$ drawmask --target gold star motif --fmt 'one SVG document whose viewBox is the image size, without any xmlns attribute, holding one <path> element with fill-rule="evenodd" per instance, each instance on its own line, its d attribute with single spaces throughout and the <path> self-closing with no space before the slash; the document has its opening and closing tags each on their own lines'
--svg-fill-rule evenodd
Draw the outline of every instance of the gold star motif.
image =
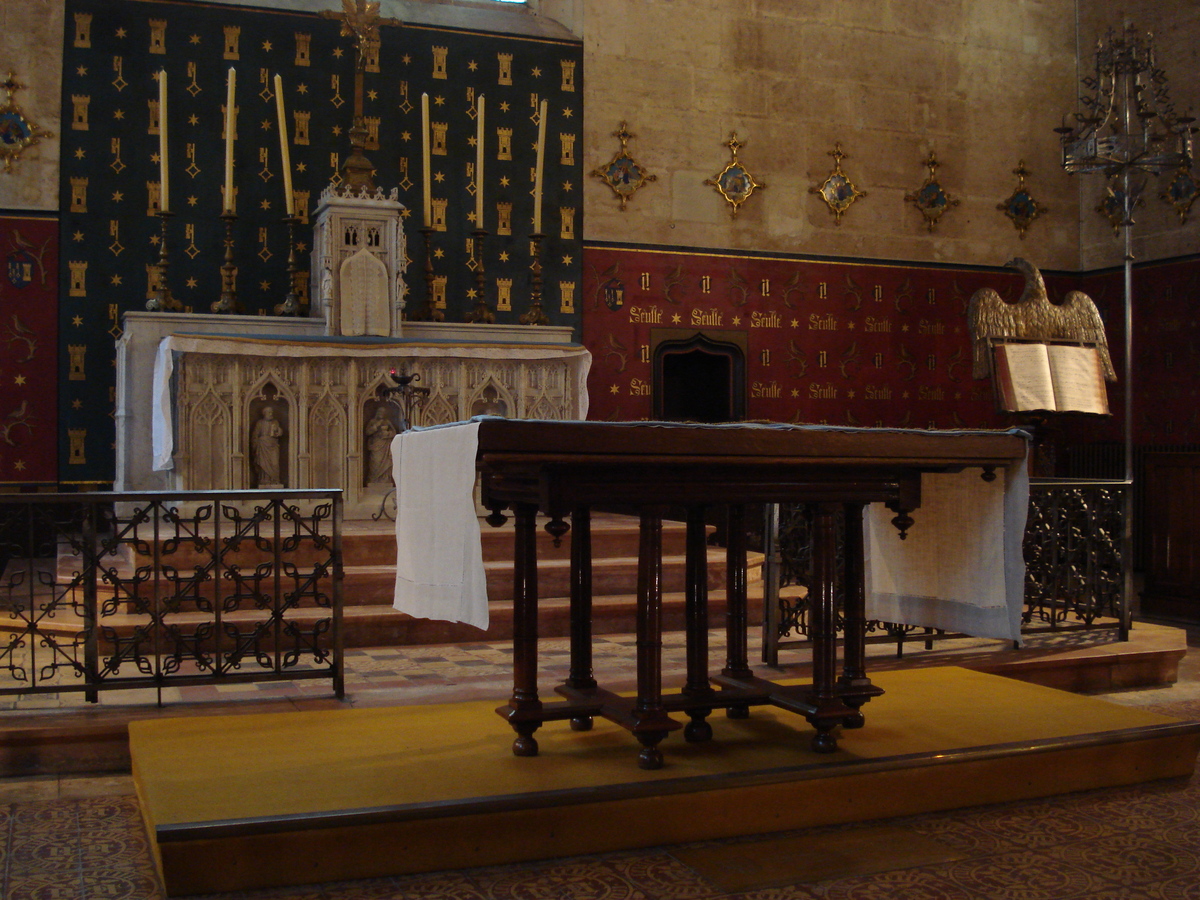
<svg viewBox="0 0 1200 900">
<path fill-rule="evenodd" d="M 273 48 L 272 42 L 268 40 L 262 43 L 262 49 L 267 52 L 270 52 Z"/>
<path fill-rule="evenodd" d="M 193 276 L 187 279 L 185 283 L 187 288 L 193 289 L 197 286 L 198 282 L 196 278 Z"/>
<path fill-rule="evenodd" d="M 159 235 L 155 234 L 150 237 L 150 241 L 151 245 L 156 247 L 160 244 L 161 239 Z"/>
<path fill-rule="evenodd" d="M 536 78 L 540 78 L 542 73 L 540 67 L 534 67 L 531 71 L 532 76 Z"/>
<path fill-rule="evenodd" d="M 680 324 L 682 320 L 681 314 L 676 313 L 672 315 L 672 324 Z"/>
<path fill-rule="evenodd" d="M 82 231 L 76 231 L 73 235 L 73 241 L 79 242 L 84 239 L 84 235 Z"/>
<path fill-rule="evenodd" d="M 411 140 L 411 132 L 405 131 L 401 133 L 401 140 L 407 142 Z"/>
<path fill-rule="evenodd" d="M 21 460 L 16 460 L 14 463 L 14 469 L 17 471 L 24 471 L 26 467 L 25 461 Z"/>
<path fill-rule="evenodd" d="M 563 182 L 563 191 L 570 193 L 573 189 L 573 183 L 569 181 Z"/>
<path fill-rule="evenodd" d="M 76 149 L 75 154 L 76 159 L 83 159 L 85 156 L 85 150 L 81 147 Z"/>
<path fill-rule="evenodd" d="M 199 199 L 193 195 L 188 197 L 186 201 L 188 205 L 193 207 L 197 205 Z"/>
<path fill-rule="evenodd" d="M 444 257 L 444 251 L 440 248 L 435 248 L 434 252 L 434 256 L 436 259 L 440 259 Z"/>
<path fill-rule="evenodd" d="M 467 289 L 466 295 L 467 299 L 475 300 L 477 296 L 477 291 L 473 288 Z"/>
<path fill-rule="evenodd" d="M 472 60 L 468 62 L 468 70 L 472 72 L 476 71 L 478 69 L 478 65 L 476 61 Z"/>
<path fill-rule="evenodd" d="M 189 125 L 193 126 L 198 125 L 199 119 L 197 115 L 193 113 L 187 120 Z"/>
<path fill-rule="evenodd" d="M 87 73 L 87 69 L 84 65 L 77 66 L 76 72 L 78 76 L 85 76 Z"/>
<path fill-rule="evenodd" d="M 476 214 L 474 210 L 471 210 L 467 215 L 467 221 L 474 224 L 476 220 Z"/>
<path fill-rule="evenodd" d="M 847 323 L 847 328 L 852 331 L 855 329 L 855 323 L 852 321 Z"/>
<path fill-rule="evenodd" d="M 342 48 L 336 46 L 333 51 L 334 57 L 340 59 L 344 54 Z"/>
<path fill-rule="evenodd" d="M 121 275 L 117 274 L 113 274 L 110 279 L 112 286 L 118 286 L 122 284 L 122 279 Z"/>
<path fill-rule="evenodd" d="M 307 163 L 300 162 L 295 165 L 296 172 L 302 173 L 306 171 L 307 167 Z"/>
<path fill-rule="evenodd" d="M 404 54 L 401 58 L 402 63 L 406 64 L 410 64 L 412 58 L 410 54 Z"/>
<path fill-rule="evenodd" d="M 507 251 L 500 251 L 499 258 L 501 262 L 507 262 L 509 259 L 509 255 Z"/>
<path fill-rule="evenodd" d="M 154 152 L 151 156 L 151 160 L 152 164 L 157 165 L 160 159 L 158 152 Z"/>
<path fill-rule="evenodd" d="M 795 388 L 794 387 L 791 391 L 791 397 L 794 398 L 798 398 L 799 396 L 799 390 Z"/>
<path fill-rule="evenodd" d="M 508 112 L 510 108 L 510 104 L 506 101 L 502 101 L 499 106 L 502 112 Z"/>
<path fill-rule="evenodd" d="M 405 207 L 401 212 L 401 217 L 406 219 L 411 217 L 411 209 Z"/>
<path fill-rule="evenodd" d="M 910 329 L 908 324 L 905 324 L 901 326 L 901 331 L 904 332 L 908 332 Z"/>
<path fill-rule="evenodd" d="M 795 328 L 799 327 L 799 320 L 797 319 L 792 319 L 790 325 L 791 323 L 791 327 Z"/>
<path fill-rule="evenodd" d="M 367 92 L 368 99 L 373 101 L 378 98 L 378 94 L 376 90 L 372 89 Z"/>
<path fill-rule="evenodd" d="M 192 33 L 189 38 L 189 43 L 193 45 L 198 45 L 201 39 L 199 34 Z"/>
<path fill-rule="evenodd" d="M 620 386 L 616 384 L 610 385 L 610 393 L 617 396 L 620 392 Z"/>
<path fill-rule="evenodd" d="M 82 400 L 77 398 L 72 401 L 72 408 L 77 410 L 82 407 Z"/>
<path fill-rule="evenodd" d="M 119 27 L 115 33 L 116 38 L 125 38 L 127 33 L 125 27 Z"/>
<path fill-rule="evenodd" d="M 307 252 L 307 246 L 306 242 L 297 242 L 295 246 L 298 253 L 302 253 Z"/>
<path fill-rule="evenodd" d="M 262 291 L 268 291 L 270 288 L 270 282 L 267 280 L 263 280 L 259 282 L 259 286 Z"/>
<path fill-rule="evenodd" d="M 83 320 L 81 316 L 77 315 L 72 318 L 72 323 L 75 327 L 79 327 L 83 325 Z"/>
<path fill-rule="evenodd" d="M 853 390 L 848 390 L 847 393 L 847 399 L 854 399 L 855 395 L 855 391 Z"/>
<path fill-rule="evenodd" d="M 18 386 L 22 386 L 26 384 L 26 379 L 24 375 L 16 375 L 14 379 L 14 384 Z"/>
<path fill-rule="evenodd" d="M 468 139 L 468 145 L 473 148 L 477 145 L 477 140 L 475 135 L 471 135 Z"/>
<path fill-rule="evenodd" d="M 119 121 L 124 119 L 124 111 L 120 109 L 115 109 L 113 115 L 114 119 Z"/>
<path fill-rule="evenodd" d="M 115 191 L 112 195 L 112 202 L 121 202 L 123 199 L 123 192 L 119 191 Z"/>
<path fill-rule="evenodd" d="M 268 119 L 264 119 L 261 123 L 261 129 L 265 131 L 269 131 L 272 127 L 272 122 Z"/>
<path fill-rule="evenodd" d="M 732 323 L 735 327 L 736 326 L 740 325 L 741 320 L 740 317 L 734 316 L 732 319 Z"/>
<path fill-rule="evenodd" d="M 500 182 L 501 187 L 508 187 L 510 183 L 509 177 L 505 175 L 501 177 Z"/>
<path fill-rule="evenodd" d="M 308 89 L 306 84 L 297 84 L 297 92 L 300 94 L 307 94 Z"/>
<path fill-rule="evenodd" d="M 563 117 L 569 119 L 573 117 L 573 111 L 570 107 L 565 107 L 562 112 Z"/>
<path fill-rule="evenodd" d="M 268 199 L 263 199 L 260 203 L 260 209 L 265 211 L 271 209 L 271 201 Z"/>
<path fill-rule="evenodd" d="M 442 96 L 437 96 L 434 100 L 434 104 L 437 106 L 443 106 L 445 103 L 445 98 Z"/>
<path fill-rule="evenodd" d="M 341 136 L 342 130 L 341 125 L 336 125 L 332 127 L 332 132 L 335 137 Z"/>
<path fill-rule="evenodd" d="M 561 258 L 564 265 L 571 265 L 573 258 L 571 255 L 565 255 Z"/>
<path fill-rule="evenodd" d="M 444 173 L 440 172 L 435 172 L 434 175 L 434 180 L 439 183 L 445 182 L 445 177 Z"/>
</svg>

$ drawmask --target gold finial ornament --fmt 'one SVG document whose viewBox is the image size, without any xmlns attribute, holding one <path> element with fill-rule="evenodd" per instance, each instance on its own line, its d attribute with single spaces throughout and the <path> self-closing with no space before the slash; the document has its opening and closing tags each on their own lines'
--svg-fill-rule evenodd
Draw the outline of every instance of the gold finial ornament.
<svg viewBox="0 0 1200 900">
<path fill-rule="evenodd" d="M 612 133 L 620 142 L 620 148 L 608 163 L 591 171 L 593 176 L 599 178 L 610 187 L 620 200 L 620 209 L 624 211 L 627 203 L 637 191 L 648 183 L 657 180 L 657 176 L 651 173 L 628 152 L 628 141 L 637 136 L 628 131 L 626 122 L 622 120 L 618 130 Z"/>
<path fill-rule="evenodd" d="M 15 73 L 10 70 L 4 82 L 0 83 L 0 89 L 5 92 L 5 100 L 0 106 L 0 156 L 3 160 L 4 172 L 11 173 L 14 164 L 26 148 L 38 144 L 42 138 L 53 138 L 53 133 L 43 129 L 28 118 L 14 101 L 13 97 L 17 90 L 21 89 L 25 86 L 16 80 Z"/>
<path fill-rule="evenodd" d="M 842 170 L 841 161 L 848 157 L 843 153 L 840 141 L 835 143 L 835 148 L 827 154 L 835 159 L 835 168 L 823 183 L 809 188 L 809 193 L 818 195 L 824 200 L 835 217 L 835 224 L 840 226 L 841 218 L 855 201 L 867 196 L 867 192 L 858 190 Z"/>
<path fill-rule="evenodd" d="M 941 217 L 948 209 L 959 205 L 960 201 L 947 193 L 937 180 L 936 171 L 939 165 L 934 151 L 930 151 L 925 163 L 929 173 L 925 182 L 917 191 L 905 194 L 905 201 L 913 203 L 921 213 L 924 218 L 927 230 L 931 233 Z"/>
<path fill-rule="evenodd" d="M 736 132 L 731 132 L 729 140 L 725 142 L 731 152 L 731 159 L 722 170 L 710 179 L 706 179 L 704 183 L 713 186 L 731 206 L 731 216 L 736 217 L 742 203 L 749 199 L 756 189 L 765 189 L 767 185 L 757 181 L 738 158 L 738 152 L 746 143 L 737 138 Z"/>
<path fill-rule="evenodd" d="M 1034 220 L 1048 212 L 1048 208 L 1036 201 L 1025 186 L 1025 177 L 1031 174 L 1027 169 L 1023 158 L 1013 173 L 1018 176 L 1018 182 L 1012 193 L 1007 199 L 998 204 L 996 208 L 1010 218 L 1017 229 L 1021 240 L 1025 238 L 1026 232 Z"/>
</svg>

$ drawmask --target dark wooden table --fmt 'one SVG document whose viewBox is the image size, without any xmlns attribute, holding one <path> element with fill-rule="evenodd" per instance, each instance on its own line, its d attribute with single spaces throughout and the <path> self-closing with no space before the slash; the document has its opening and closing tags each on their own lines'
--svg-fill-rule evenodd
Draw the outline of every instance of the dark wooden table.
<svg viewBox="0 0 1200 900">
<path fill-rule="evenodd" d="M 514 684 L 510 702 L 498 710 L 516 730 L 513 752 L 519 756 L 537 755 L 535 732 L 545 721 L 568 719 L 575 730 L 587 730 L 598 715 L 629 729 L 642 745 L 638 764 L 651 770 L 664 764 L 659 742 L 682 724 L 669 714 L 686 714 L 685 739 L 702 742 L 713 735 L 707 717 L 717 708 L 736 718 L 747 716 L 751 705 L 770 704 L 802 714 L 816 730 L 812 743 L 819 753 L 836 750 L 835 727 L 861 727 L 863 703 L 882 693 L 866 676 L 862 520 L 865 504 L 881 501 L 897 514 L 893 521 L 903 538 L 920 504 L 921 474 L 979 467 L 985 480 L 1026 454 L 1023 436 L 1001 432 L 931 432 L 791 427 L 540 421 L 485 418 L 479 422 L 477 462 L 490 524 L 502 524 L 509 508 L 515 517 L 514 602 Z M 745 504 L 773 502 L 805 502 L 812 512 L 814 584 L 811 588 L 812 684 L 785 687 L 756 677 L 748 665 Z M 636 509 L 640 519 L 637 631 L 637 696 L 623 698 L 597 685 L 592 669 L 590 509 L 604 504 Z M 564 699 L 543 703 L 538 684 L 536 516 L 541 512 L 551 518 L 546 527 L 557 539 L 571 529 L 571 646 L 569 678 L 556 690 Z M 686 507 L 686 682 L 677 693 L 663 695 L 661 664 L 662 602 L 662 519 L 667 508 Z M 726 660 L 718 675 L 708 671 L 706 510 L 721 506 L 728 510 Z M 838 673 L 835 603 L 836 555 L 834 517 L 840 509 L 846 514 L 844 640 L 843 665 Z"/>
</svg>

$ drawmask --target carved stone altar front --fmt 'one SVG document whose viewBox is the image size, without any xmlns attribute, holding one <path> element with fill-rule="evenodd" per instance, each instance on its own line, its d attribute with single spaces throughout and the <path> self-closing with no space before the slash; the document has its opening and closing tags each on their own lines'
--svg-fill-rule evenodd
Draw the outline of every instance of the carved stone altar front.
<svg viewBox="0 0 1200 900">
<path fill-rule="evenodd" d="M 195 490 L 342 487 L 347 518 L 361 518 L 378 511 L 383 495 L 391 488 L 390 461 L 381 451 L 403 425 L 398 408 L 380 395 L 389 370 L 419 375 L 419 385 L 431 391 L 416 425 L 442 424 L 480 414 L 558 420 L 587 417 L 586 377 L 591 356 L 570 340 L 571 329 L 406 322 L 405 339 L 328 337 L 317 320 L 289 321 L 286 334 L 269 336 L 260 317 L 220 317 L 221 336 L 206 315 L 130 313 L 119 349 L 118 490 Z M 155 391 L 154 360 L 170 369 Z M 254 331 L 231 335 L 237 325 Z"/>
</svg>

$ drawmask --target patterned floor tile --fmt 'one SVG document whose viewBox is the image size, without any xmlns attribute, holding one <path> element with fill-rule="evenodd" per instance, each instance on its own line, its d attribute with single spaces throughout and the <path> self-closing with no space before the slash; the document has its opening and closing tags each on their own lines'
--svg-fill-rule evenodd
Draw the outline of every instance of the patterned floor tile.
<svg viewBox="0 0 1200 900">
<path fill-rule="evenodd" d="M 617 872 L 593 861 L 575 859 L 554 863 L 539 864 L 532 867 L 510 867 L 494 872 L 477 874 L 476 879 L 488 900 L 598 900 L 653 900 L 650 896 L 619 876 Z"/>
<path fill-rule="evenodd" d="M 1189 875 L 1200 878 L 1200 844 L 1187 845 L 1165 840 L 1160 835 L 1124 836 L 1119 844 L 1119 850 L 1113 853 L 1097 852 L 1097 845 L 1090 842 L 1065 845 L 1051 849 L 1046 855 L 1052 859 L 1060 859 L 1071 865 L 1085 868 L 1092 873 L 1118 886 L 1132 888 L 1142 885 Z"/>
<path fill-rule="evenodd" d="M 147 871 L 144 867 L 139 869 L 123 869 L 117 868 L 98 870 L 85 869 L 82 878 L 84 900 L 155 900 L 162 896 L 157 879 L 152 871 Z"/>
<path fill-rule="evenodd" d="M 983 900 L 991 895 L 973 893 L 970 888 L 956 884 L 942 873 L 928 868 L 917 868 L 893 871 L 876 875 L 850 878 L 809 886 L 822 900 L 899 900 L 903 898 L 919 898 L 923 900 Z"/>
<path fill-rule="evenodd" d="M 693 870 L 676 859 L 667 852 L 628 854 L 609 857 L 606 862 L 621 878 L 636 886 L 647 895 L 658 900 L 699 900 L 718 896 L 720 892 Z"/>
<path fill-rule="evenodd" d="M 470 873 L 443 872 L 426 875 L 409 876 L 395 879 L 395 893 L 391 896 L 399 900 L 485 900 L 488 894 L 470 877 Z M 348 896 L 345 900 L 354 900 L 353 896 Z"/>
<path fill-rule="evenodd" d="M 1089 838 L 1100 840 L 1119 834 L 1120 829 L 1100 819 L 1088 816 L 1061 802 L 1039 802 L 1030 804 L 1001 806 L 972 813 L 968 820 L 973 829 L 995 836 L 998 842 L 1026 848 L 1048 847 L 1068 842 Z"/>
<path fill-rule="evenodd" d="M 5 900 L 86 900 L 81 877 L 76 873 L 50 873 L 37 873 L 16 877 L 10 874 L 8 878 L 8 889 L 5 895 Z"/>
<path fill-rule="evenodd" d="M 939 868 L 947 880 L 965 891 L 972 900 L 1062 900 L 1078 897 L 1093 897 L 1101 889 L 1112 888 L 1111 884 L 1097 877 L 1087 869 L 1041 853 L 1026 851 L 956 861 Z"/>
</svg>

